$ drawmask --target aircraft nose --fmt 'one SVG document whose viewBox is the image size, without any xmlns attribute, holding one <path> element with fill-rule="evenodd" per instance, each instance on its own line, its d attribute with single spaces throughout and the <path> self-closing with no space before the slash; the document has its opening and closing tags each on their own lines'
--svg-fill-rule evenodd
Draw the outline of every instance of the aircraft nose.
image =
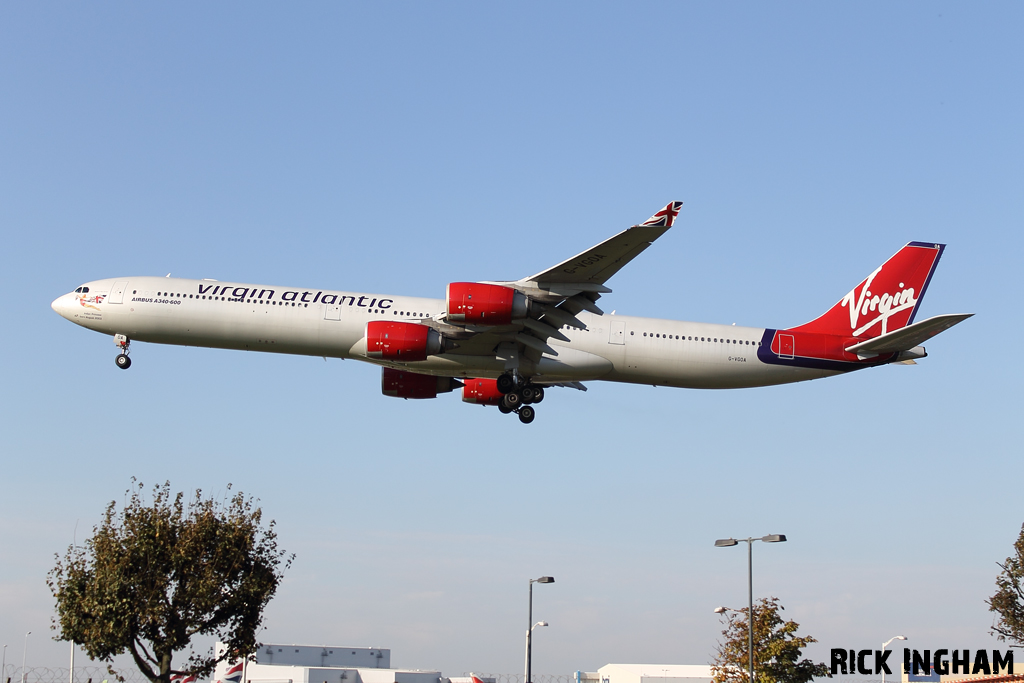
<svg viewBox="0 0 1024 683">
<path fill-rule="evenodd" d="M 68 295 L 66 294 L 55 299 L 51 304 L 51 308 L 57 313 L 63 317 L 66 317 L 66 312 L 68 308 Z"/>
</svg>

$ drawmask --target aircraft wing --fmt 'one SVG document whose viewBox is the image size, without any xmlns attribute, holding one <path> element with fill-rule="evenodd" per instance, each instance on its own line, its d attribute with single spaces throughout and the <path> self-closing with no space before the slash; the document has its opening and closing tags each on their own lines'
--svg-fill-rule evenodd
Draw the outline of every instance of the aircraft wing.
<svg viewBox="0 0 1024 683">
<path fill-rule="evenodd" d="M 974 314 L 946 314 L 929 318 L 900 329 L 851 346 L 846 348 L 847 352 L 853 353 L 863 356 L 868 356 L 909 350 L 929 339 L 972 316 Z"/>
<path fill-rule="evenodd" d="M 586 330 L 586 325 L 575 315 L 584 310 L 600 315 L 604 313 L 595 303 L 601 294 L 613 291 L 604 285 L 611 277 L 671 228 L 683 202 L 671 202 L 646 221 L 632 227 L 571 258 L 532 276 L 515 281 L 489 281 L 481 283 L 513 288 L 532 301 L 529 318 L 514 321 L 514 329 L 490 330 L 461 325 L 463 340 L 470 336 L 489 335 L 499 342 L 494 348 L 497 357 L 506 361 L 506 368 L 518 368 L 518 358 L 523 355 L 537 362 L 543 353 L 556 357 L 558 352 L 546 343 L 549 338 L 568 340 L 559 330 L 563 325 Z"/>
<path fill-rule="evenodd" d="M 630 228 L 579 254 L 535 275 L 513 282 L 492 282 L 517 289 L 534 300 L 556 304 L 586 292 L 590 305 L 585 304 L 575 311 L 585 309 L 600 314 L 601 310 L 591 305 L 601 294 L 613 291 L 604 285 L 611 277 L 671 228 L 683 202 L 676 201 L 669 204 L 646 221 Z"/>
<path fill-rule="evenodd" d="M 601 286 L 630 261 L 647 248 L 670 228 L 681 207 L 683 202 L 672 202 L 645 222 L 634 226 L 577 255 L 553 267 L 525 279 L 521 282 L 535 283 L 543 290 L 548 285 L 584 284 Z M 595 291 L 601 291 L 605 288 L 598 287 Z"/>
</svg>

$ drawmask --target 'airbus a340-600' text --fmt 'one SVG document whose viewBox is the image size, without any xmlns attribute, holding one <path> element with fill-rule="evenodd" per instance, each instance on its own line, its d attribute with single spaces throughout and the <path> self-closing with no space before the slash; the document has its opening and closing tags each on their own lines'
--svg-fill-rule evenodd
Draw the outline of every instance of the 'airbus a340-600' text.
<svg viewBox="0 0 1024 683">
<path fill-rule="evenodd" d="M 115 338 L 117 367 L 128 369 L 131 341 L 355 359 L 382 366 L 382 393 L 399 398 L 431 398 L 460 388 L 464 402 L 493 406 L 530 424 L 549 387 L 585 389 L 584 382 L 597 380 L 689 388 L 741 388 L 797 382 L 893 363 L 911 364 L 927 355 L 921 343 L 972 315 L 950 314 L 913 321 L 945 245 L 910 241 L 819 318 L 794 328 L 772 329 L 608 315 L 596 305 L 611 277 L 671 228 L 683 203 L 674 201 L 649 219 L 550 269 L 516 281 L 451 282 L 443 299 L 158 277 L 122 277 L 89 282 L 53 301 L 52 308 L 70 321 Z"/>
</svg>

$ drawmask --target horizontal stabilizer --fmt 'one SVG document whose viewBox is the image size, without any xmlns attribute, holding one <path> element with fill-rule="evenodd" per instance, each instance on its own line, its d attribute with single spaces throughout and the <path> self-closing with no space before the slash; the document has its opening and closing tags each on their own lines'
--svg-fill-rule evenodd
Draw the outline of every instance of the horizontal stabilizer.
<svg viewBox="0 0 1024 683">
<path fill-rule="evenodd" d="M 947 314 L 933 317 L 855 345 L 848 347 L 845 351 L 862 356 L 869 356 L 910 350 L 927 340 L 972 316 L 974 314 Z"/>
</svg>

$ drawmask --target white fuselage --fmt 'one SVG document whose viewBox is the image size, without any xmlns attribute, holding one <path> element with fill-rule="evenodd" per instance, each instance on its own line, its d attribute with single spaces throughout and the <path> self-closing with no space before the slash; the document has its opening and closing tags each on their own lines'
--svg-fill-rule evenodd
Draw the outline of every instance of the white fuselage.
<svg viewBox="0 0 1024 683">
<path fill-rule="evenodd" d="M 60 315 L 86 328 L 109 335 L 122 334 L 134 341 L 353 359 L 428 374 L 452 377 L 497 377 L 505 370 L 505 362 L 495 354 L 496 346 L 514 337 L 514 330 L 498 330 L 477 335 L 455 349 L 417 362 L 395 363 L 366 357 L 365 326 L 375 320 L 414 322 L 428 318 L 440 320 L 445 310 L 445 300 L 437 299 L 155 277 L 128 277 L 89 282 L 87 293 L 72 293 L 61 296 L 51 304 Z M 839 374 L 831 370 L 774 365 L 760 362 L 757 351 L 765 336 L 766 329 L 611 315 L 583 313 L 577 316 L 589 329 L 561 328 L 569 342 L 551 338 L 546 341 L 559 355 L 545 354 L 538 363 L 528 363 L 524 370 L 537 380 L 553 382 L 599 380 L 693 388 L 739 388 L 795 382 Z"/>
</svg>

